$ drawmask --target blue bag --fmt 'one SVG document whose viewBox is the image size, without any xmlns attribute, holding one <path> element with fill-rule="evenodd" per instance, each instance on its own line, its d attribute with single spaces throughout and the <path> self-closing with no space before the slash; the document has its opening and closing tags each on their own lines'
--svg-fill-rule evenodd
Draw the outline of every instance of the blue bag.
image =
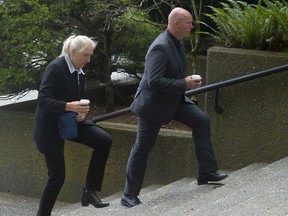
<svg viewBox="0 0 288 216">
<path fill-rule="evenodd" d="M 76 119 L 76 113 L 74 112 L 68 112 L 59 116 L 59 134 L 61 139 L 63 140 L 77 138 L 78 134 L 78 125 Z"/>
</svg>

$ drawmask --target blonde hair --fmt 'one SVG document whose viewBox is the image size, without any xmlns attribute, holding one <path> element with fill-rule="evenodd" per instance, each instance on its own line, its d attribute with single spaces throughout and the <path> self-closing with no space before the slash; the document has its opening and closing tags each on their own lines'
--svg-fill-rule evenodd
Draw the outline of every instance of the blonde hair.
<svg viewBox="0 0 288 216">
<path fill-rule="evenodd" d="M 66 55 L 66 54 L 70 54 L 71 50 L 74 49 L 78 51 L 78 52 L 82 52 L 86 49 L 89 44 L 92 44 L 93 49 L 95 49 L 97 42 L 94 41 L 88 37 L 83 35 L 77 35 L 79 36 L 73 35 L 69 37 L 63 42 L 63 44 L 62 51 L 60 55 L 60 57 Z"/>
</svg>

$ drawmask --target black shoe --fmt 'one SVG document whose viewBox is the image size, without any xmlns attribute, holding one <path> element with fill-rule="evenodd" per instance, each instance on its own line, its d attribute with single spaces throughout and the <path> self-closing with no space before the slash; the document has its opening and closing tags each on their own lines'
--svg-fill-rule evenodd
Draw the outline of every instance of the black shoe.
<svg viewBox="0 0 288 216">
<path fill-rule="evenodd" d="M 217 182 L 222 180 L 228 177 L 228 175 L 226 174 L 220 174 L 220 173 L 216 171 L 212 171 L 212 172 L 203 173 L 199 173 L 198 175 L 197 182 L 198 185 L 208 184 L 208 182 Z"/>
<path fill-rule="evenodd" d="M 139 200 L 137 196 L 132 196 L 124 194 L 121 198 L 121 205 L 124 206 L 131 208 L 132 207 L 137 205 L 142 204 L 140 200 Z"/>
<path fill-rule="evenodd" d="M 104 202 L 98 198 L 95 192 L 91 190 L 86 190 L 88 189 L 84 188 L 83 189 L 81 197 L 81 205 L 84 206 L 88 206 L 90 204 L 94 206 L 96 208 L 101 208 L 109 206 L 109 203 Z"/>
</svg>

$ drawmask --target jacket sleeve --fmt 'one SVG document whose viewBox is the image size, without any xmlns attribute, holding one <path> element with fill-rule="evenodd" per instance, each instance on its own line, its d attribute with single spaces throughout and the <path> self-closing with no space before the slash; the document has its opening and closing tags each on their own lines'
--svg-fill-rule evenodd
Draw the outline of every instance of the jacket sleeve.
<svg viewBox="0 0 288 216">
<path fill-rule="evenodd" d="M 39 91 L 38 100 L 38 106 L 50 112 L 57 113 L 61 113 L 65 111 L 66 102 L 58 99 L 58 88 L 60 80 L 64 78 L 62 77 L 61 79 L 61 69 L 57 64 L 51 63 L 53 64 L 49 64 L 44 73 L 41 83 Z"/>
</svg>

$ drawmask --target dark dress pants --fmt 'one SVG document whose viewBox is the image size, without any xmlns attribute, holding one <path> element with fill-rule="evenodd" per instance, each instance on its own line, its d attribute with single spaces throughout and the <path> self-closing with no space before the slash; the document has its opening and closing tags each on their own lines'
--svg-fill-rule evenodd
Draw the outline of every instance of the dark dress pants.
<svg viewBox="0 0 288 216">
<path fill-rule="evenodd" d="M 197 172 L 201 173 L 218 170 L 218 167 L 213 150 L 210 137 L 210 121 L 207 115 L 195 104 L 183 102 L 181 101 L 174 119 L 188 126 L 192 129 L 193 144 L 197 161 Z M 156 142 L 159 131 L 161 127 L 160 123 L 147 120 L 145 118 L 138 116 L 138 130 L 135 144 L 133 146 L 128 159 L 126 170 L 126 180 L 124 192 L 126 195 L 138 196 L 140 192 L 143 182 L 149 153 Z"/>
<path fill-rule="evenodd" d="M 85 187 L 88 189 L 96 191 L 101 191 L 101 188 L 106 164 L 109 154 L 112 143 L 111 137 L 101 128 L 95 125 L 91 124 L 79 124 L 78 138 L 71 141 L 83 144 L 92 148 L 93 150 L 89 166 L 87 173 Z M 64 183 L 65 177 L 65 167 L 64 156 L 60 158 L 45 156 L 48 173 L 48 181 L 43 191 L 41 199 L 37 216 L 50 216 L 60 190 Z"/>
<path fill-rule="evenodd" d="M 175 120 L 184 124 L 188 126 L 192 129 L 193 146 L 196 158 L 197 166 L 197 173 L 203 173 L 213 171 L 217 171 L 218 167 L 212 145 L 211 139 L 211 135 L 210 120 L 206 113 L 201 110 L 197 105 L 190 103 L 181 102 L 174 119 Z"/>
</svg>

